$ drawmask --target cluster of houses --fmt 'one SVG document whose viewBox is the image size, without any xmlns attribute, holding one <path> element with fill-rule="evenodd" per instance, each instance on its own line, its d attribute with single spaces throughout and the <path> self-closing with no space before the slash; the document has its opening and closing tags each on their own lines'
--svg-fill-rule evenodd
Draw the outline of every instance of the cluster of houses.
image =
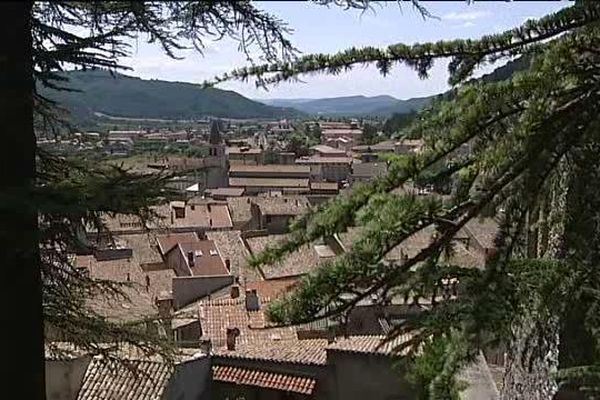
<svg viewBox="0 0 600 400">
<path fill-rule="evenodd" d="M 398 353 L 392 351 L 410 337 L 402 336 L 389 343 L 383 340 L 396 323 L 420 309 L 406 299 L 397 299 L 386 305 L 367 300 L 358 304 L 343 320 L 331 318 L 296 326 L 277 326 L 267 319 L 266 310 L 270 303 L 294 289 L 305 275 L 349 251 L 360 229 L 356 228 L 307 245 L 273 265 L 250 268 L 247 259 L 286 239 L 290 222 L 339 192 L 343 182 L 367 181 L 386 172 L 385 163 L 376 158 L 378 152 L 416 152 L 421 144 L 413 141 L 383 143 L 373 146 L 339 146 L 345 140 L 360 141 L 359 129 L 336 126 L 323 126 L 323 144 L 314 147 L 312 156 L 278 164 L 263 164 L 261 149 L 228 148 L 222 143 L 212 143 L 211 157 L 219 166 L 224 159 L 228 174 L 202 190 L 198 184 L 185 201 L 174 201 L 154 207 L 157 219 L 145 220 L 129 215 L 104 215 L 105 230 L 86 232 L 93 252 L 73 255 L 74 264 L 79 271 L 93 278 L 130 283 L 126 286 L 127 300 L 99 296 L 89 299 L 90 307 L 109 320 L 136 324 L 170 338 L 182 350 L 174 367 L 161 359 L 148 357 L 126 348 L 119 349 L 127 364 L 117 363 L 100 355 L 89 355 L 72 348 L 67 356 L 49 350 L 47 356 L 47 391 L 49 399 L 255 399 L 413 399 L 415 395 L 403 372 L 397 368 Z M 497 225 L 492 219 L 471 222 L 454 237 L 452 261 L 475 268 L 482 267 L 493 250 Z M 431 242 L 433 231 L 423 230 L 389 252 L 385 258 L 398 263 L 417 253 Z M 494 393 L 491 373 L 482 357 L 469 368 L 467 380 L 480 391 Z"/>
</svg>

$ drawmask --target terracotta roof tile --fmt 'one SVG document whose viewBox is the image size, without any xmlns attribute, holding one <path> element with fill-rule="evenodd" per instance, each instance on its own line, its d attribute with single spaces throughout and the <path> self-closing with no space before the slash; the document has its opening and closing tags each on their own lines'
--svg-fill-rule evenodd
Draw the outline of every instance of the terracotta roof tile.
<svg viewBox="0 0 600 400">
<path fill-rule="evenodd" d="M 226 332 L 227 328 L 239 328 L 240 334 L 237 338 L 237 344 L 242 345 L 248 343 L 258 343 L 263 342 L 270 343 L 276 340 L 287 340 L 296 338 L 295 328 L 291 327 L 283 327 L 271 328 L 263 311 L 269 299 L 260 298 L 261 310 L 257 311 L 246 311 L 244 293 L 240 298 L 234 299 L 224 299 L 203 301 L 199 303 L 199 313 L 202 330 L 204 335 L 211 339 L 212 343 L 215 348 L 224 347 L 226 344 Z"/>
<path fill-rule="evenodd" d="M 243 224 L 248 222 L 252 219 L 251 206 L 251 197 L 227 197 L 227 202 L 231 215 L 232 220 L 234 224 Z"/>
<path fill-rule="evenodd" d="M 301 247 L 296 251 L 292 253 L 281 261 L 270 265 L 265 265 L 260 267 L 266 279 L 278 278 L 286 276 L 291 276 L 305 274 L 316 268 L 322 260 L 313 246 L 309 244 Z M 259 254 L 269 246 L 274 246 L 284 241 L 287 235 L 270 235 L 266 236 L 259 236 L 245 239 L 249 249 L 253 255 Z"/>
<path fill-rule="evenodd" d="M 78 394 L 77 400 L 118 400 L 122 399 L 135 400 L 160 400 L 172 374 L 171 368 L 168 363 L 156 361 L 130 360 L 117 361 L 104 359 L 98 356 L 92 359 L 84 376 L 81 388 Z"/>
<path fill-rule="evenodd" d="M 179 243 L 177 248 L 171 251 L 179 251 L 179 256 L 183 258 L 185 263 L 190 267 L 192 274 L 196 276 L 229 275 L 227 268 L 213 241 L 211 240 L 200 240 L 196 242 L 186 243 Z M 188 255 L 192 251 L 194 255 L 194 265 L 189 265 Z"/>
<path fill-rule="evenodd" d="M 229 186 L 234 187 L 266 187 L 299 188 L 304 188 L 309 186 L 309 178 L 243 178 L 231 177 L 229 180 Z"/>
<path fill-rule="evenodd" d="M 277 373 L 232 366 L 214 365 L 212 368 L 213 376 L 213 380 L 222 382 L 233 383 L 240 385 L 253 386 L 308 395 L 312 394 L 316 384 L 315 378 L 292 375 L 290 374 Z"/>
<path fill-rule="evenodd" d="M 267 330 L 270 336 L 260 339 L 256 339 L 251 342 L 237 345 L 235 350 L 230 351 L 225 348 L 220 348 L 215 350 L 215 355 L 219 357 L 226 358 L 253 360 L 260 360 L 272 362 L 317 365 L 324 365 L 326 362 L 326 349 L 329 342 L 325 339 L 308 339 L 300 340 L 296 338 L 280 339 L 271 339 L 278 334 L 270 332 L 280 328 L 272 328 Z"/>
<path fill-rule="evenodd" d="M 199 240 L 195 232 L 188 232 L 184 233 L 170 233 L 162 235 L 157 235 L 156 240 L 157 244 L 162 254 L 164 255 L 175 246 L 179 243 L 190 243 L 199 241 Z"/>
<path fill-rule="evenodd" d="M 207 231 L 206 235 L 208 239 L 214 241 L 215 245 L 223 259 L 230 261 L 231 274 L 238 277 L 247 282 L 255 281 L 261 279 L 260 275 L 256 270 L 249 267 L 247 260 L 250 254 L 243 241 L 240 231 Z"/>
<path fill-rule="evenodd" d="M 335 342 L 327 346 L 327 351 L 335 351 L 370 354 L 393 355 L 395 354 L 397 348 L 409 340 L 410 336 L 406 335 L 402 335 L 388 342 L 385 342 L 385 336 L 351 336 L 344 338 L 337 338 Z M 399 355 L 406 354 L 406 349 L 404 349 Z"/>
</svg>

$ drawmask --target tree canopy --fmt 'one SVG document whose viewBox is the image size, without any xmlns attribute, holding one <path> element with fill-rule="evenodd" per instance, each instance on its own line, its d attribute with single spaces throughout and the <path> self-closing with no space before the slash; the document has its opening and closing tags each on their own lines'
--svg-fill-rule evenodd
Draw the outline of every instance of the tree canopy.
<svg viewBox="0 0 600 400">
<path fill-rule="evenodd" d="M 430 399 L 455 398 L 456 381 L 451 378 L 481 350 L 502 345 L 508 349 L 502 399 L 551 399 L 561 385 L 575 388 L 589 395 L 598 394 L 598 287 L 597 240 L 599 231 L 594 184 L 598 182 L 598 84 L 600 4 L 592 1 L 577 1 L 571 6 L 508 31 L 474 40 L 455 40 L 413 45 L 395 44 L 382 49 L 372 47 L 352 48 L 336 54 L 309 54 L 290 62 L 270 63 L 237 69 L 215 80 L 252 79 L 264 87 L 312 73 L 338 74 L 360 64 L 374 64 L 384 76 L 396 64 L 408 65 L 425 79 L 437 59 L 449 58 L 449 82 L 456 87 L 450 99 L 440 99 L 418 115 L 404 134 L 425 140 L 425 149 L 418 154 L 390 159 L 388 174 L 294 221 L 288 241 L 253 258 L 252 265 L 272 263 L 306 244 L 358 226 L 360 233 L 351 250 L 307 276 L 293 293 L 270 307 L 270 317 L 278 323 L 300 323 L 347 313 L 362 300 L 373 299 L 383 305 L 399 297 L 418 305 L 420 299 L 431 299 L 434 305 L 397 325 L 390 337 L 409 333 L 412 338 L 407 344 L 416 359 L 440 348 L 428 341 L 444 341 L 445 351 L 434 377 L 428 380 Z M 451 263 L 443 255 L 452 249 L 452 238 L 471 220 L 491 211 L 501 226 L 494 247 L 481 270 Z M 470 79 L 476 67 L 517 56 L 532 58 L 528 66 L 508 80 L 493 82 Z M 432 180 L 442 174 L 454 183 L 452 199 L 398 193 L 393 190 L 428 174 Z M 425 248 L 402 262 L 387 262 L 384 255 L 411 236 L 433 226 L 435 233 Z M 458 295 L 435 303 L 436 295 L 447 289 L 448 282 L 458 282 Z M 587 342 L 574 343 L 572 337 L 587 338 Z"/>
</svg>

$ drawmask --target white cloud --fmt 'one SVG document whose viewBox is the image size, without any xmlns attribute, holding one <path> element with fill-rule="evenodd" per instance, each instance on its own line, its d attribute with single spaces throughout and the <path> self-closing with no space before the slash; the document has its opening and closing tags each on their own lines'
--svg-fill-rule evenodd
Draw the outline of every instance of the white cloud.
<svg viewBox="0 0 600 400">
<path fill-rule="evenodd" d="M 473 21 L 477 19 L 484 18 L 491 15 L 491 12 L 487 11 L 467 11 L 463 12 L 452 12 L 447 14 L 442 17 L 442 19 L 451 20 Z"/>
<path fill-rule="evenodd" d="M 471 21 L 468 21 L 461 25 L 462 28 L 467 28 L 472 27 L 476 25 L 475 23 Z"/>
</svg>

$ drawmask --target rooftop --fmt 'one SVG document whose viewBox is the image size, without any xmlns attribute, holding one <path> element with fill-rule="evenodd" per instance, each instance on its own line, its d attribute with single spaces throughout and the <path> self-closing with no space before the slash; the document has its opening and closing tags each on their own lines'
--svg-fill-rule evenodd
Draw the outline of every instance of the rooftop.
<svg viewBox="0 0 600 400">
<path fill-rule="evenodd" d="M 307 211 L 310 205 L 308 199 L 304 196 L 278 196 L 276 197 L 257 197 L 252 199 L 252 202 L 257 205 L 262 215 L 280 215 L 295 216 L 303 214 Z"/>
<path fill-rule="evenodd" d="M 255 173 L 275 173 L 279 174 L 288 173 L 304 173 L 309 174 L 310 170 L 308 167 L 302 166 L 283 164 L 252 165 L 238 164 L 231 164 L 229 170 L 230 174 L 238 172 Z"/>
<path fill-rule="evenodd" d="M 406 257 L 411 258 L 415 256 L 422 250 L 428 246 L 431 242 L 434 231 L 434 227 L 430 226 L 409 237 L 386 254 L 385 259 L 389 261 L 393 261 L 397 262 Z M 455 241 L 451 255 L 450 262 L 458 264 L 467 267 L 482 267 L 485 263 L 484 255 L 471 246 L 467 247 L 460 241 Z M 342 246 L 346 249 L 350 249 L 354 241 L 358 239 L 362 228 L 351 228 L 346 232 L 338 234 Z M 460 231 L 455 238 L 460 239 L 465 237 Z M 442 255 L 442 260 L 446 257 Z"/>
<path fill-rule="evenodd" d="M 170 233 L 161 235 L 157 235 L 156 240 L 158 246 L 163 256 L 170 251 L 174 247 L 179 243 L 190 243 L 199 241 L 198 236 L 193 232 L 187 232 L 185 233 Z"/>
<path fill-rule="evenodd" d="M 242 196 L 244 192 L 244 188 L 239 188 L 221 187 L 223 188 L 219 188 L 207 189 L 205 191 L 206 195 L 212 197 L 216 196 L 223 197 L 238 197 Z"/>
<path fill-rule="evenodd" d="M 149 272 L 144 271 L 134 260 L 128 258 L 103 261 L 99 261 L 92 255 L 76 256 L 75 265 L 79 268 L 86 268 L 91 278 L 111 281 L 125 284 L 120 287 L 126 297 L 116 296 L 108 296 L 104 294 L 100 294 L 88 299 L 88 305 L 97 313 L 111 320 L 120 321 L 132 321 L 156 315 L 157 309 L 154 303 L 154 298 L 167 287 L 170 292 L 170 281 L 174 275 L 172 270 L 165 270 Z"/>
<path fill-rule="evenodd" d="M 492 218 L 475 218 L 466 223 L 464 230 L 472 237 L 484 248 L 495 248 L 495 240 L 499 231 L 499 224 Z"/>
<path fill-rule="evenodd" d="M 336 191 L 340 188 L 337 182 L 311 182 L 310 185 L 311 190 L 329 190 Z"/>
<path fill-rule="evenodd" d="M 387 171 L 387 164 L 384 162 L 368 162 L 364 163 L 354 163 L 352 166 L 352 175 L 358 177 L 376 177 L 384 175 Z"/>
<path fill-rule="evenodd" d="M 296 339 L 296 333 L 294 327 L 271 327 L 267 321 L 263 310 L 270 299 L 260 298 L 260 311 L 247 311 L 243 290 L 240 290 L 241 297 L 235 299 L 227 298 L 199 302 L 199 314 L 203 335 L 211 340 L 212 345 L 217 354 L 226 347 L 227 328 L 239 328 L 240 334 L 236 340 L 236 349 L 240 349 L 244 345 L 261 347 L 268 346 L 274 342 L 283 340 L 287 341 Z"/>
<path fill-rule="evenodd" d="M 238 346 L 232 351 L 222 348 L 214 352 L 219 357 L 252 360 L 261 360 L 281 362 L 297 364 L 322 365 L 326 365 L 326 348 L 328 344 L 327 339 L 308 339 L 300 340 L 296 338 L 294 333 L 294 337 L 286 339 L 283 338 L 279 339 L 260 340 Z M 275 329 L 271 327 L 268 331 Z"/>
<path fill-rule="evenodd" d="M 336 135 L 362 135 L 362 130 L 358 129 L 347 129 L 327 128 L 322 128 L 322 134 L 323 136 Z"/>
<path fill-rule="evenodd" d="M 302 178 L 229 178 L 229 186 L 236 187 L 255 187 L 294 188 L 300 188 L 304 187 L 307 188 L 309 184 L 309 180 Z"/>
<path fill-rule="evenodd" d="M 200 240 L 196 242 L 186 243 L 179 243 L 177 248 L 194 276 L 229 275 L 229 272 L 215 244 L 212 240 Z M 190 265 L 188 258 L 188 253 L 193 253 L 194 259 L 193 265 Z"/>
<path fill-rule="evenodd" d="M 386 341 L 386 336 L 351 336 L 344 338 L 343 337 L 337 338 L 335 342 L 327 346 L 328 351 L 348 352 L 350 353 L 369 354 L 378 354 L 390 356 L 393 355 L 398 354 L 399 346 L 403 345 L 410 339 L 410 335 L 402 335 L 390 341 Z M 399 352 L 399 355 L 406 354 L 406 350 Z"/>
<path fill-rule="evenodd" d="M 319 256 L 313 245 L 308 244 L 303 246 L 283 259 L 283 260 L 271 265 L 264 265 L 260 267 L 264 277 L 268 279 L 281 277 L 298 275 L 307 273 L 318 266 L 324 259 Z M 252 254 L 258 254 L 263 251 L 269 246 L 274 246 L 286 239 L 287 235 L 270 235 L 247 238 L 246 242 Z"/>
<path fill-rule="evenodd" d="M 270 372 L 266 371 L 235 366 L 214 365 L 212 368 L 213 376 L 213 380 L 222 382 L 233 383 L 237 385 L 255 386 L 264 388 L 308 395 L 312 394 L 317 381 L 313 378 L 281 373 Z"/>
<path fill-rule="evenodd" d="M 230 197 L 226 199 L 233 223 L 236 224 L 249 222 L 252 218 L 251 205 L 251 197 Z"/>
<path fill-rule="evenodd" d="M 91 361 L 84 375 L 82 385 L 76 400 L 103 400 L 114 399 L 143 400 L 160 400 L 172 374 L 171 366 L 167 362 L 138 360 L 128 360 L 124 362 L 105 359 L 97 355 Z"/>
<path fill-rule="evenodd" d="M 349 157 L 329 157 L 312 156 L 308 157 L 302 157 L 295 160 L 296 164 L 338 164 L 342 163 L 345 164 L 350 164 L 353 162 L 353 158 Z"/>
<path fill-rule="evenodd" d="M 264 151 L 258 148 L 240 147 L 227 147 L 226 150 L 226 154 L 232 154 L 236 155 L 241 154 L 252 154 L 256 155 L 260 154 Z"/>
<path fill-rule="evenodd" d="M 260 277 L 258 272 L 248 267 L 247 260 L 250 254 L 244 243 L 239 231 L 207 231 L 206 235 L 208 239 L 213 241 L 216 247 L 223 258 L 230 260 L 231 270 L 231 274 L 249 282 L 258 280 Z"/>
<path fill-rule="evenodd" d="M 319 144 L 321 145 L 316 145 L 311 147 L 311 149 L 317 151 L 318 153 L 329 154 L 341 154 L 345 155 L 345 151 L 342 149 L 331 147 L 332 146 L 325 145 Z"/>
</svg>

